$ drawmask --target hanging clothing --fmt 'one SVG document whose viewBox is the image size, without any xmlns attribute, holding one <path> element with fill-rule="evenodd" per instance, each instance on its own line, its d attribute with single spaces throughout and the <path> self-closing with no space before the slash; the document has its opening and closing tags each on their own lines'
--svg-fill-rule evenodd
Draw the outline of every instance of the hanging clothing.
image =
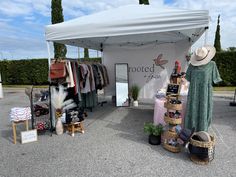
<svg viewBox="0 0 236 177">
<path fill-rule="evenodd" d="M 81 95 L 82 99 L 81 106 L 85 108 L 92 108 L 96 106 L 98 101 L 97 94 L 96 96 L 96 91 L 92 91 L 87 93 L 82 93 Z"/>
<path fill-rule="evenodd" d="M 213 107 L 212 92 L 213 88 L 211 84 L 220 82 L 221 80 L 216 64 L 213 60 L 207 64 L 200 66 L 194 66 L 190 64 L 190 65 L 187 70 L 186 74 L 186 78 L 190 83 L 187 102 L 186 111 L 186 115 L 184 121 L 185 128 L 192 129 L 194 126 L 196 131 L 208 131 L 208 129 L 211 123 L 212 119 L 212 111 Z"/>
<path fill-rule="evenodd" d="M 101 81 L 102 87 L 106 87 L 105 74 L 103 68 L 104 67 L 100 64 L 97 64 L 99 71 L 100 71 L 102 80 Z"/>
<path fill-rule="evenodd" d="M 87 65 L 89 69 L 90 75 L 90 85 L 91 91 L 94 91 L 95 89 L 95 83 L 94 76 L 93 69 L 91 65 Z"/>
<path fill-rule="evenodd" d="M 103 65 L 102 64 L 103 67 L 105 79 L 106 81 L 106 85 L 109 85 L 109 79 L 107 70 L 105 66 Z"/>
<path fill-rule="evenodd" d="M 99 86 L 99 74 L 96 66 L 95 65 L 95 64 L 90 65 L 92 66 L 94 76 L 95 86 L 96 91 L 97 90 Z"/>
<path fill-rule="evenodd" d="M 77 93 L 78 97 L 78 100 L 81 101 L 81 97 L 80 90 L 79 81 L 80 75 L 78 69 L 78 65 L 77 61 L 75 62 L 73 62 L 71 63 L 73 75 L 75 85 L 74 89 L 76 90 L 74 91 L 76 96 Z"/>
<path fill-rule="evenodd" d="M 66 78 L 66 82 L 68 83 L 68 87 L 74 87 L 75 86 L 74 81 L 74 79 L 72 69 L 71 62 L 70 61 L 66 61 L 65 63 L 67 71 L 68 74 Z"/>
<path fill-rule="evenodd" d="M 96 71 L 96 75 L 95 75 L 97 78 L 98 83 L 97 81 L 96 83 L 96 91 L 97 89 L 101 90 L 103 87 L 103 78 L 100 70 L 98 66 L 99 65 L 93 64 L 92 66 L 94 67 Z"/>
<path fill-rule="evenodd" d="M 90 73 L 87 65 L 85 64 L 80 64 L 81 68 L 82 77 L 83 85 L 82 83 L 81 93 L 86 93 L 91 92 L 90 83 L 90 79 L 89 81 L 90 75 Z"/>
</svg>

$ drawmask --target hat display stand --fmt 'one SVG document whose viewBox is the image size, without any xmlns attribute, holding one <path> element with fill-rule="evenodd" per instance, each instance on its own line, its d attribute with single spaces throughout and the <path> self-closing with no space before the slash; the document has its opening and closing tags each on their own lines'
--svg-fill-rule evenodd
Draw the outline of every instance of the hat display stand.
<svg viewBox="0 0 236 177">
<path fill-rule="evenodd" d="M 169 95 L 168 94 L 166 103 L 164 105 L 165 108 L 167 108 L 167 111 L 164 117 L 164 121 L 169 125 L 169 129 L 164 132 L 164 140 L 163 147 L 167 150 L 171 152 L 177 153 L 181 151 L 181 147 L 180 146 L 177 142 L 177 140 L 179 137 L 174 127 L 181 124 L 182 123 L 182 119 L 181 116 L 177 117 L 170 117 L 170 115 L 174 109 L 176 111 L 181 111 L 182 109 L 182 103 L 176 104 L 174 104 L 170 101 L 173 100 L 177 100 L 179 99 L 179 95 L 171 96 L 173 95 Z"/>
<path fill-rule="evenodd" d="M 166 97 L 166 103 L 165 101 L 164 106 L 167 110 L 167 111 L 164 116 L 164 120 L 168 126 L 168 127 L 163 134 L 163 138 L 164 142 L 163 143 L 163 147 L 167 150 L 174 153 L 177 153 L 181 151 L 181 147 L 177 140 L 179 137 L 175 127 L 178 125 L 180 125 L 182 122 L 181 111 L 183 106 L 182 105 L 181 101 L 179 101 L 180 96 L 179 95 L 180 84 L 179 78 L 178 78 L 173 79 L 172 77 L 171 82 L 171 84 L 176 85 L 177 85 L 176 89 L 174 94 L 172 93 L 168 93 Z"/>
<path fill-rule="evenodd" d="M 191 161 L 192 161 L 197 164 L 204 165 L 206 165 L 214 159 L 215 149 L 215 140 L 214 136 L 210 136 L 211 140 L 211 141 L 206 142 L 202 141 L 200 141 L 193 139 L 193 135 L 190 139 L 190 140 L 189 144 L 196 148 L 207 148 L 207 157 L 205 158 L 201 158 L 197 155 L 193 153 L 190 152 L 190 157 Z"/>
</svg>

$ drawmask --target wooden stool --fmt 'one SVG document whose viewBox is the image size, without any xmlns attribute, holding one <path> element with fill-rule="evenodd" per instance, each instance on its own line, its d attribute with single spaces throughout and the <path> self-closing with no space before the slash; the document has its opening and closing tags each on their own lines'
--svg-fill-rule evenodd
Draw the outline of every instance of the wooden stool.
<svg viewBox="0 0 236 177">
<path fill-rule="evenodd" d="M 13 135 L 13 143 L 16 144 L 16 125 L 22 123 L 24 123 L 26 128 L 26 130 L 27 132 L 29 128 L 28 127 L 28 118 L 27 120 L 13 121 L 12 121 Z"/>
<path fill-rule="evenodd" d="M 83 122 L 74 122 L 76 123 L 64 124 L 66 130 L 70 133 L 72 137 L 74 137 L 74 133 L 77 132 L 84 133 L 84 129 Z"/>
</svg>

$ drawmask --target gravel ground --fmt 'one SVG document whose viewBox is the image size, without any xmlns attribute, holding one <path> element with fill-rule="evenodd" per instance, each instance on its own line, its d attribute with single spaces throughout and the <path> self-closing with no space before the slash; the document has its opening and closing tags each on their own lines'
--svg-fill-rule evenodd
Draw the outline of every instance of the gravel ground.
<svg viewBox="0 0 236 177">
<path fill-rule="evenodd" d="M 0 168 L 0 177 L 54 177 L 64 176 L 72 177 L 76 176 L 87 177 L 122 177 L 133 176 L 137 177 L 170 176 L 188 176 L 195 177 L 203 176 L 236 177 L 236 107 L 229 107 L 229 99 L 214 97 L 214 112 L 213 123 L 210 132 L 216 136 L 217 141 L 215 159 L 209 164 L 205 166 L 197 165 L 191 162 L 187 153 L 183 152 L 177 154 L 166 151 L 160 146 L 152 146 L 147 143 L 148 136 L 143 133 L 143 126 L 144 122 L 151 122 L 153 118 L 153 105 L 142 105 L 137 108 L 116 108 L 110 104 L 106 104 L 102 107 L 98 106 L 92 112 L 88 112 L 88 118 L 84 121 L 85 127 L 85 134 L 77 133 L 74 138 L 66 134 L 59 136 L 53 134 L 47 133 L 38 137 L 39 141 L 32 143 L 20 144 L 19 136 L 16 146 L 12 142 L 12 129 L 8 117 L 10 108 L 18 106 L 29 106 L 29 101 L 23 90 L 12 89 L 5 91 L 4 98 L 0 100 Z M 22 126 L 18 126 L 18 134 L 25 128 Z"/>
</svg>

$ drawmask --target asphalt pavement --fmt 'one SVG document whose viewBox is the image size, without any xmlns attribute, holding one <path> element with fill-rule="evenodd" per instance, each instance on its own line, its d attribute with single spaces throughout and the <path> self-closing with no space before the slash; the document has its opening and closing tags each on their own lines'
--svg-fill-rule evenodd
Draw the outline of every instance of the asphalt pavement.
<svg viewBox="0 0 236 177">
<path fill-rule="evenodd" d="M 104 104 L 103 107 L 98 106 L 91 112 L 88 111 L 88 117 L 84 120 L 85 128 L 85 134 L 76 133 L 74 138 L 65 133 L 59 136 L 55 134 L 51 136 L 50 132 L 39 136 L 37 142 L 25 144 L 20 144 L 20 140 L 19 135 L 21 130 L 24 130 L 24 126 L 18 126 L 18 141 L 15 146 L 12 142 L 12 129 L 9 120 L 9 113 L 11 108 L 19 106 L 29 106 L 29 100 L 22 89 L 9 89 L 4 91 L 4 98 L 0 100 L 0 177 L 57 177 L 61 176 L 66 177 L 73 177 L 77 176 L 86 177 L 149 177 L 157 176 L 174 177 L 182 176 L 197 177 L 203 176 L 208 177 L 236 177 L 236 107 L 230 107 L 229 103 L 233 97 L 233 93 L 217 95 L 214 93 L 214 99 L 213 122 L 209 132 L 216 137 L 216 147 L 214 160 L 209 165 L 198 165 L 193 163 L 189 158 L 188 153 L 183 150 L 181 153 L 172 153 L 167 151 L 161 146 L 153 146 L 148 144 L 148 137 L 143 131 L 144 122 L 152 122 L 153 118 L 153 109 L 154 105 L 150 104 L 146 105 L 141 105 L 137 108 L 116 108 L 110 103 Z"/>
</svg>

